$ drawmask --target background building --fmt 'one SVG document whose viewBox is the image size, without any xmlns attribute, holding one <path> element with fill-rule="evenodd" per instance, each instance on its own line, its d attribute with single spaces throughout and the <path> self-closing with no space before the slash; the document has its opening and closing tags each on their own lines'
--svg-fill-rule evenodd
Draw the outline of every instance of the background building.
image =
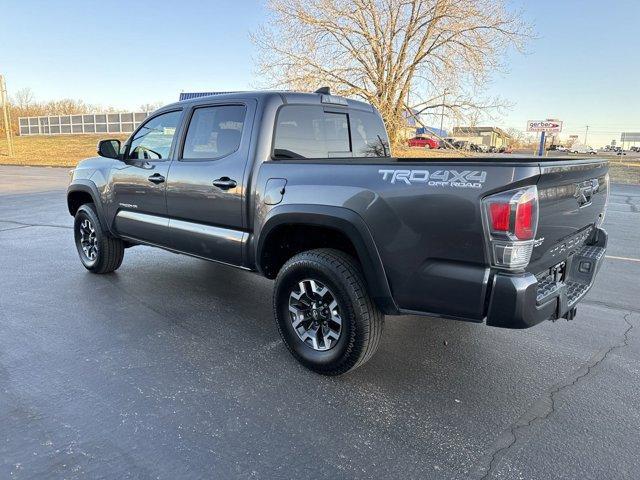
<svg viewBox="0 0 640 480">
<path fill-rule="evenodd" d="M 34 135 L 92 134 L 111 133 L 131 133 L 148 116 L 148 112 L 128 112 L 124 113 L 91 113 L 67 115 L 57 115 L 26 117 L 19 117 L 19 132 L 20 136 Z"/>
<path fill-rule="evenodd" d="M 499 128 L 495 127 L 453 127 L 452 136 L 455 140 L 464 141 L 478 145 L 484 145 L 490 147 L 494 147 L 498 148 L 503 147 L 507 147 L 511 138 L 506 132 Z"/>
<path fill-rule="evenodd" d="M 420 127 L 416 129 L 416 135 L 422 135 L 432 137 L 437 139 L 444 138 L 448 136 L 447 130 L 441 130 L 438 128 L 426 126 L 424 127 Z"/>
</svg>

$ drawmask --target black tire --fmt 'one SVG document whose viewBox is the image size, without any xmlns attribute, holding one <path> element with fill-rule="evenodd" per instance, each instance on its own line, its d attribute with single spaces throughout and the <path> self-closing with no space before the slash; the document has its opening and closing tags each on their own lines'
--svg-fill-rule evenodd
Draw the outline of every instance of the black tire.
<svg viewBox="0 0 640 480">
<path fill-rule="evenodd" d="M 371 358 L 378 348 L 382 335 L 384 323 L 384 316 L 370 298 L 358 263 L 350 256 L 340 251 L 331 249 L 317 249 L 298 254 L 286 262 L 277 275 L 274 292 L 274 311 L 280 335 L 292 355 L 307 368 L 315 372 L 326 375 L 340 375 L 350 371 L 364 364 Z M 292 324 L 295 317 L 289 310 L 289 304 L 292 294 L 305 279 L 311 279 L 320 283 L 327 287 L 337 303 L 342 321 L 339 337 L 327 350 L 319 351 L 302 340 Z"/>
<path fill-rule="evenodd" d="M 80 206 L 76 213 L 74 223 L 74 236 L 76 245 L 81 262 L 86 269 L 94 273 L 101 274 L 112 272 L 119 268 L 122 262 L 124 254 L 124 242 L 120 239 L 112 237 L 107 231 L 103 230 L 95 210 L 95 206 L 91 203 L 87 203 Z M 91 245 L 96 247 L 94 251 L 92 247 L 89 254 L 84 250 L 82 242 L 83 228 L 88 226 L 94 230 L 95 237 L 91 239 Z"/>
</svg>

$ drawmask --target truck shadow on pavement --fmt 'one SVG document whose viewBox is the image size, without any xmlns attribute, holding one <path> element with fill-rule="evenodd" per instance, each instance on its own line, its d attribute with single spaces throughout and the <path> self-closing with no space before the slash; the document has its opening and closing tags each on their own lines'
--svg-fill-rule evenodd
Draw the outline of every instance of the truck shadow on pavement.
<svg viewBox="0 0 640 480">
<path fill-rule="evenodd" d="M 367 364 L 348 375 L 330 378 L 319 376 L 299 366 L 287 351 L 278 334 L 272 310 L 272 295 L 273 281 L 223 265 L 178 256 L 170 267 L 147 258 L 134 266 L 129 266 L 126 258 L 120 270 L 112 275 L 102 277 L 121 292 L 126 302 L 139 304 L 161 316 L 173 326 L 196 336 L 203 345 L 217 344 L 223 338 L 225 346 L 244 354 L 247 368 L 273 370 L 279 375 L 300 375 L 320 380 L 346 384 L 361 381 L 377 384 L 382 389 L 394 389 L 400 384 L 432 390 L 441 381 L 447 384 L 447 389 L 456 384 L 469 388 L 468 380 L 484 382 L 478 372 L 487 369 L 497 372 L 496 366 L 505 363 L 504 353 L 495 350 L 496 341 L 490 339 L 500 332 L 500 336 L 513 336 L 515 332 L 493 329 L 480 325 L 437 318 L 413 316 L 387 316 L 381 348 Z M 487 351 L 485 341 L 489 341 L 493 346 Z M 135 277 L 130 275 L 129 269 L 135 269 Z M 260 360 L 269 364 L 260 366 Z"/>
</svg>

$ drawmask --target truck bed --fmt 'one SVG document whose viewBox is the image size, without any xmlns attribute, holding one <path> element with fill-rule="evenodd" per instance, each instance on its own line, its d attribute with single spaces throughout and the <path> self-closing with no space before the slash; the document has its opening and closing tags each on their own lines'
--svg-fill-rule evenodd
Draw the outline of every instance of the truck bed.
<svg viewBox="0 0 640 480">
<path fill-rule="evenodd" d="M 486 304 L 494 270 L 490 266 L 490 254 L 482 212 L 482 199 L 489 195 L 536 184 L 539 195 L 539 219 L 534 252 L 523 273 L 542 275 L 589 239 L 579 235 L 600 221 L 607 197 L 607 162 L 597 158 L 573 159 L 526 157 L 461 157 L 457 158 L 380 158 L 358 159 L 350 158 L 278 160 L 263 163 L 257 185 L 262 185 L 270 178 L 286 178 L 286 203 L 297 205 L 331 205 L 353 211 L 363 219 L 373 238 L 400 312 L 432 313 L 481 322 L 486 316 Z M 596 181 L 599 187 L 587 205 L 578 205 L 575 191 L 582 183 Z M 564 244 L 573 238 L 580 240 L 568 250 Z"/>
</svg>

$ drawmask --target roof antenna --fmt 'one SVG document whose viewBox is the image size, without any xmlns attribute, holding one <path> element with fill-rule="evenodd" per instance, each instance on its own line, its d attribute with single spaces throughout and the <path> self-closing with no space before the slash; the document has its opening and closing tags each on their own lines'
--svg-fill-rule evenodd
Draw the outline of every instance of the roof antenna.
<svg viewBox="0 0 640 480">
<path fill-rule="evenodd" d="M 322 87 L 316 90 L 314 93 L 319 94 L 324 94 L 329 95 L 331 94 L 330 89 L 330 87 L 326 86 L 324 87 Z"/>
</svg>

